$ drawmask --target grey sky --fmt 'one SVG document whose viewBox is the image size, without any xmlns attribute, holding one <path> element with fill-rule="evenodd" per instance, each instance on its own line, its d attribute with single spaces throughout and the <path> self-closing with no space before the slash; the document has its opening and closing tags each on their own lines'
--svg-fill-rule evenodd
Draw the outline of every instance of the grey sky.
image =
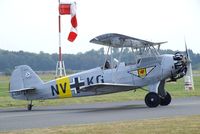
<svg viewBox="0 0 200 134">
<path fill-rule="evenodd" d="M 93 48 L 96 49 L 102 47 L 97 45 L 89 43 L 89 40 L 98 35 L 106 33 L 119 33 L 155 42 L 160 41 L 169 41 L 160 48 L 178 50 L 184 50 L 184 35 L 186 38 L 188 47 L 197 53 L 200 53 L 200 49 L 199 45 L 200 39 L 200 0 L 122 0 L 76 0 L 77 4 L 78 32 L 78 36 L 74 43 L 71 43 L 67 41 L 68 32 L 70 31 L 70 16 L 62 16 L 62 48 L 64 53 L 73 53 L 84 52 Z M 58 0 L 0 0 L 0 47 L 1 49 L 17 51 L 20 50 L 32 52 L 38 52 L 43 51 L 49 53 L 58 53 L 58 22 L 57 18 L 58 14 Z"/>
</svg>

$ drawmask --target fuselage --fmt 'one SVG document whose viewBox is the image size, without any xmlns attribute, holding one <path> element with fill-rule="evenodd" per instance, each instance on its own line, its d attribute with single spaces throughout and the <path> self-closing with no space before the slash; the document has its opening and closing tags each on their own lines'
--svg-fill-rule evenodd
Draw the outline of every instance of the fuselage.
<svg viewBox="0 0 200 134">
<path fill-rule="evenodd" d="M 37 99 L 52 99 L 59 98 L 78 97 L 85 96 L 100 95 L 98 93 L 82 90 L 86 87 L 101 83 L 116 84 L 114 83 L 120 84 L 124 84 L 131 85 L 134 87 L 127 90 L 132 90 L 136 87 L 142 87 L 153 84 L 159 81 L 164 80 L 172 76 L 171 74 L 176 72 L 174 66 L 174 62 L 173 55 L 163 55 L 155 57 L 149 57 L 138 59 L 137 63 L 129 64 L 125 64 L 123 61 L 116 66 L 112 68 L 106 69 L 103 67 L 99 67 L 89 70 L 56 79 L 54 80 L 31 87 L 36 89 L 35 91 L 25 94 L 11 94 L 13 98 L 18 99 L 32 100 Z M 111 88 L 107 88 L 102 94 L 125 91 L 123 89 L 115 91 Z"/>
</svg>

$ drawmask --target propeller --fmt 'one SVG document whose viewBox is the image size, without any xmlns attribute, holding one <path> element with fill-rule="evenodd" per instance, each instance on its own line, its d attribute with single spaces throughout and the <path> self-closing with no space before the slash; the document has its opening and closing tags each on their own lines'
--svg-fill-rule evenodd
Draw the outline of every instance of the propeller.
<svg viewBox="0 0 200 134">
<path fill-rule="evenodd" d="M 190 56 L 187 48 L 186 39 L 185 42 L 185 46 L 186 52 L 187 64 L 187 68 L 186 75 L 184 76 L 185 90 L 194 90 L 194 84 L 193 79 L 192 68 Z"/>
<path fill-rule="evenodd" d="M 187 48 L 186 39 L 185 41 L 185 49 L 186 49 L 185 53 L 186 55 L 181 54 L 183 53 L 177 52 L 176 52 L 173 58 L 175 62 L 174 64 L 176 72 L 175 73 L 171 73 L 171 78 L 166 82 L 176 82 L 176 80 L 181 78 L 184 77 L 184 80 L 185 90 L 194 90 L 193 76 L 192 72 L 192 68 L 190 56 Z"/>
<path fill-rule="evenodd" d="M 186 47 L 185 55 L 182 54 L 184 53 L 176 52 L 173 58 L 175 62 L 174 65 L 176 72 L 171 74 L 171 78 L 170 78 L 169 82 L 174 81 L 183 77 L 186 76 L 185 79 L 185 85 L 191 85 L 191 76 L 192 78 L 190 71 L 191 73 L 190 69 L 191 71 L 191 62 L 187 48 L 186 41 L 185 42 L 185 49 Z M 189 68 L 189 72 L 188 70 Z M 186 75 L 187 73 L 187 77 Z"/>
</svg>

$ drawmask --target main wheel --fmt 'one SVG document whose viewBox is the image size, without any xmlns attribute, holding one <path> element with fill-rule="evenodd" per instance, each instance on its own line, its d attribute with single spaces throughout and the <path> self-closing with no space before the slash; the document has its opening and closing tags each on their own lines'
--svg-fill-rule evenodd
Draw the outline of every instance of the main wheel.
<svg viewBox="0 0 200 134">
<path fill-rule="evenodd" d="M 32 109 L 32 105 L 33 107 L 32 100 L 30 100 L 30 102 L 27 106 L 27 108 L 30 112 Z"/>
<path fill-rule="evenodd" d="M 145 100 L 145 102 L 147 106 L 151 108 L 156 107 L 160 104 L 160 98 L 157 93 L 151 92 L 150 92 L 146 95 Z"/>
<path fill-rule="evenodd" d="M 32 106 L 32 104 L 28 104 L 27 108 L 30 112 L 32 109 L 33 104 Z"/>
<path fill-rule="evenodd" d="M 160 105 L 162 106 L 166 106 L 170 104 L 171 102 L 171 95 L 167 92 L 166 91 L 166 96 L 164 98 L 160 98 Z"/>
</svg>

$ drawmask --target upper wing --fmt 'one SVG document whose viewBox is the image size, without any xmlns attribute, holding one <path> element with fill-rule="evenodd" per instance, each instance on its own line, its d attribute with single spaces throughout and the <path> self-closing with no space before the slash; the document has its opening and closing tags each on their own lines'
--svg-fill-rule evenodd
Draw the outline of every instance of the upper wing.
<svg viewBox="0 0 200 134">
<path fill-rule="evenodd" d="M 141 48 L 145 47 L 149 45 L 152 46 L 159 45 L 164 43 L 168 43 L 166 42 L 161 42 L 155 43 L 148 41 L 143 40 L 132 37 L 127 36 L 125 35 L 113 33 L 107 33 L 109 34 L 104 34 L 96 37 L 89 41 L 92 43 L 100 44 L 102 45 L 109 46 L 117 48 L 124 47 L 131 47 L 135 49 L 140 48 Z"/>
<path fill-rule="evenodd" d="M 124 91 L 128 91 L 133 89 L 140 88 L 132 85 L 124 84 L 119 84 L 103 83 L 99 83 L 97 84 L 92 85 L 82 88 L 81 91 L 86 92 L 95 92 L 95 94 L 105 94 L 117 92 Z"/>
</svg>

